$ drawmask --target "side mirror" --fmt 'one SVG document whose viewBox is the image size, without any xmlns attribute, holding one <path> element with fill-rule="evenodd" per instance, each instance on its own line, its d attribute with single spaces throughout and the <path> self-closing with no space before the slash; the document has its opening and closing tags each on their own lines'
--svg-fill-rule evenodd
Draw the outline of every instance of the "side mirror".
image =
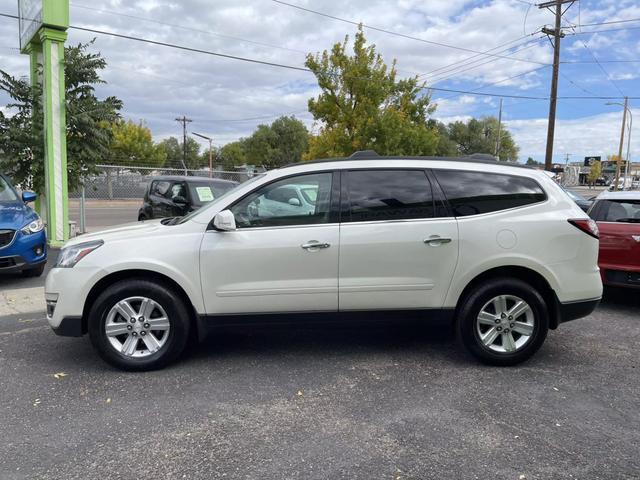
<svg viewBox="0 0 640 480">
<path fill-rule="evenodd" d="M 186 206 L 188 202 L 187 201 L 183 196 L 178 195 L 174 197 L 173 196 L 172 200 L 176 205 L 185 206 Z"/>
<path fill-rule="evenodd" d="M 22 193 L 22 199 L 24 203 L 28 203 L 33 202 L 36 200 L 37 196 L 35 193 L 28 191 L 26 191 Z"/>
<path fill-rule="evenodd" d="M 297 198 L 291 198 L 290 200 L 289 198 L 288 204 L 294 206 L 301 206 L 301 203 L 299 199 Z"/>
<path fill-rule="evenodd" d="M 230 210 L 224 210 L 215 215 L 213 221 L 213 225 L 217 230 L 224 231 L 232 231 L 236 230 L 236 225 L 235 218 L 233 214 Z"/>
</svg>

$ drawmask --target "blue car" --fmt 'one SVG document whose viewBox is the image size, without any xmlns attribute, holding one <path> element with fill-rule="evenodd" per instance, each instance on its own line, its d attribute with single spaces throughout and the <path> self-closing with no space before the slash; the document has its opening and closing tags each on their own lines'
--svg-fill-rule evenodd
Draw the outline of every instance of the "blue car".
<svg viewBox="0 0 640 480">
<path fill-rule="evenodd" d="M 6 176 L 0 174 L 0 273 L 21 271 L 24 276 L 34 277 L 42 275 L 45 266 L 47 255 L 47 246 L 46 235 L 43 222 L 38 215 L 27 203 L 35 201 L 36 194 L 29 192 L 23 192 L 21 198 Z"/>
</svg>

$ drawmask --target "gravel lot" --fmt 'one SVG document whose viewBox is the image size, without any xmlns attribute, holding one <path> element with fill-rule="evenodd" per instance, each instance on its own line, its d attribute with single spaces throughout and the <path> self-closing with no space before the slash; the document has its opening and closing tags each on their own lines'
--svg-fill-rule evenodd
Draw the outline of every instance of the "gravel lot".
<svg viewBox="0 0 640 480">
<path fill-rule="evenodd" d="M 32 315 L 5 315 L 0 322 L 0 479 L 34 479 L 270 478 L 453 479 L 605 479 L 639 478 L 640 466 L 640 354 L 640 295 L 630 291 L 613 291 L 591 317 L 566 324 L 551 334 L 538 355 L 522 366 L 502 369 L 480 366 L 461 352 L 448 332 L 411 325 L 355 327 L 303 327 L 220 332 L 176 365 L 159 372 L 134 375 L 113 370 L 95 356 L 87 339 L 58 338 L 47 328 L 43 313 Z"/>
</svg>

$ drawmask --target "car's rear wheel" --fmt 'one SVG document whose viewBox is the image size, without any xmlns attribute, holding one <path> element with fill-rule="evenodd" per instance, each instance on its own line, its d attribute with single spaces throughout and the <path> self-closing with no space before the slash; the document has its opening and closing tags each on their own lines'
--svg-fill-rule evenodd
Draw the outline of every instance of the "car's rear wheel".
<svg viewBox="0 0 640 480">
<path fill-rule="evenodd" d="M 177 358 L 183 351 L 189 336 L 190 318 L 188 310 L 181 298 L 170 289 L 161 284 L 142 279 L 133 279 L 119 282 L 107 288 L 96 300 L 90 310 L 88 322 L 89 335 L 92 343 L 103 359 L 112 365 L 125 370 L 140 371 L 162 368 Z"/>
<path fill-rule="evenodd" d="M 497 278 L 485 282 L 465 297 L 458 311 L 457 327 L 460 340 L 469 352 L 484 363 L 495 365 L 514 365 L 527 359 L 537 351 L 543 343 L 547 335 L 549 322 L 547 306 L 541 294 L 533 287 L 522 280 L 509 278 Z"/>
<path fill-rule="evenodd" d="M 43 262 L 35 267 L 23 270 L 21 274 L 25 277 L 37 277 L 41 276 L 44 271 L 45 267 L 45 263 Z"/>
</svg>

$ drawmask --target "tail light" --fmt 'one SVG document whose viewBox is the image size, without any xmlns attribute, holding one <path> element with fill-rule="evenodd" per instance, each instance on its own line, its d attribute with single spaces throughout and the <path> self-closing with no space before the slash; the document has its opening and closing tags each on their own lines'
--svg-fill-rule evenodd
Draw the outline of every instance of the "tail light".
<svg viewBox="0 0 640 480">
<path fill-rule="evenodd" d="M 599 230 L 597 224 L 594 220 L 590 219 L 570 219 L 567 221 L 577 228 L 589 235 L 599 240 Z"/>
</svg>

